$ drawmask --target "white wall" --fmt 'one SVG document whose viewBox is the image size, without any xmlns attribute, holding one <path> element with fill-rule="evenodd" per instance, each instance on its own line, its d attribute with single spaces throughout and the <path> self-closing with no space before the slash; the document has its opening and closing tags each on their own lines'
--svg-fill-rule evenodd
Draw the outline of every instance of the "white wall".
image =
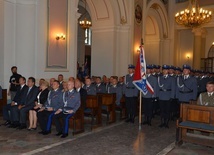
<svg viewBox="0 0 214 155">
<path fill-rule="evenodd" d="M 0 37 L 1 35 L 0 40 L 0 85 L 3 86 L 4 76 L 4 5 L 3 0 L 0 0 Z"/>
<path fill-rule="evenodd" d="M 204 58 L 207 58 L 209 50 L 212 45 L 212 44 L 214 41 L 214 28 L 206 28 L 207 32 L 206 39 L 206 43 L 205 54 Z"/>
</svg>

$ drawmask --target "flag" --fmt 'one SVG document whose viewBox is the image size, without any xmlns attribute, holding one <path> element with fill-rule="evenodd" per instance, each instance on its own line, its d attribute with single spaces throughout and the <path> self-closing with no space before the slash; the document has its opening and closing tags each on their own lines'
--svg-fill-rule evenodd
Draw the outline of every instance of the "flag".
<svg viewBox="0 0 214 155">
<path fill-rule="evenodd" d="M 148 91 L 152 94 L 154 94 L 154 90 L 153 89 L 149 83 L 146 78 L 146 64 L 144 50 L 142 46 L 140 46 L 140 52 L 138 60 L 136 65 L 134 77 L 133 82 L 133 83 L 145 96 L 148 92 Z"/>
</svg>

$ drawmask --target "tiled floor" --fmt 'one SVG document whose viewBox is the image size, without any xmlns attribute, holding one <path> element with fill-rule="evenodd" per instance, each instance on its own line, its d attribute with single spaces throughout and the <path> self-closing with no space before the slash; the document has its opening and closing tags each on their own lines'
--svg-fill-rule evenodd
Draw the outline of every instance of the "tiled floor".
<svg viewBox="0 0 214 155">
<path fill-rule="evenodd" d="M 157 154 L 162 155 L 167 153 L 170 155 L 191 155 L 195 153 L 194 151 L 201 153 L 206 153 L 207 149 L 213 153 L 213 148 L 209 148 L 203 147 L 200 148 L 193 145 L 184 145 L 179 148 L 176 147 L 172 150 L 174 146 L 175 136 L 175 122 L 170 122 L 170 129 L 163 129 L 157 128 L 160 120 L 156 117 L 153 121 L 151 126 L 143 126 L 141 131 L 138 130 L 138 123 L 132 124 L 128 124 L 124 122 L 117 122 L 117 123 L 99 128 L 91 132 L 89 129 L 90 127 L 86 125 L 86 132 L 74 136 L 70 133 L 66 139 L 62 139 L 54 135 L 56 132 L 54 126 L 51 134 L 46 136 L 38 134 L 37 131 L 18 130 L 9 128 L 2 126 L 0 128 L 0 154 L 8 155 L 17 154 L 24 154 L 28 155 L 33 154 L 41 154 L 45 155 L 52 154 L 61 154 L 65 155 L 69 154 L 78 155 L 155 155 Z"/>
</svg>

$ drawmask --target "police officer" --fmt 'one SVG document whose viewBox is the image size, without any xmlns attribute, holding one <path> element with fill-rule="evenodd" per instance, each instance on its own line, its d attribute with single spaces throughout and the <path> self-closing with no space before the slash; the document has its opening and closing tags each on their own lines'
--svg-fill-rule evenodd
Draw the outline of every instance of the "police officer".
<svg viewBox="0 0 214 155">
<path fill-rule="evenodd" d="M 137 105 L 138 89 L 134 86 L 133 81 L 134 74 L 135 68 L 135 66 L 131 64 L 129 65 L 128 66 L 128 73 L 130 73 L 125 76 L 124 88 L 125 100 L 127 113 L 127 117 L 126 122 L 129 122 L 134 123 L 135 115 L 136 117 Z"/>
<path fill-rule="evenodd" d="M 84 88 L 87 92 L 87 95 L 96 95 L 97 91 L 96 93 L 96 89 L 95 85 L 92 84 L 91 77 L 90 79 L 89 77 L 85 79 L 85 85 L 83 86 L 83 90 Z"/>
<path fill-rule="evenodd" d="M 176 91 L 176 98 L 178 98 L 180 104 L 181 103 L 189 103 L 190 100 L 196 100 L 197 96 L 197 81 L 195 77 L 191 76 L 190 77 L 190 73 L 191 67 L 189 65 L 185 64 L 183 66 L 183 75 L 179 77 L 177 77 L 176 82 L 177 82 Z"/>
<path fill-rule="evenodd" d="M 57 132 L 59 132 L 55 135 L 58 136 L 62 135 L 61 138 L 64 138 L 68 136 L 69 123 L 69 119 L 73 116 L 80 106 L 80 93 L 75 90 L 74 87 L 74 81 L 68 81 L 67 85 L 68 89 L 68 91 L 64 92 L 63 95 L 63 102 L 64 106 L 56 111 L 54 117 L 53 115 L 53 120 L 55 123 Z M 60 119 L 62 119 L 62 123 L 61 125 Z"/>
<path fill-rule="evenodd" d="M 112 84 L 109 88 L 108 92 L 109 91 L 108 93 L 110 94 L 115 93 L 116 95 L 116 105 L 119 106 L 120 105 L 120 101 L 122 97 L 123 93 L 122 95 L 122 88 L 118 83 L 118 81 L 116 77 L 113 77 Z"/>
<path fill-rule="evenodd" d="M 168 124 L 169 122 L 170 117 L 171 103 L 172 100 L 175 96 L 175 78 L 171 77 L 168 75 L 169 67 L 168 65 L 163 65 L 162 68 L 162 73 L 163 75 L 159 77 L 158 78 L 159 96 L 159 101 L 161 113 L 161 124 L 158 126 L 161 127 L 169 128 Z"/>
<path fill-rule="evenodd" d="M 158 88 L 157 77 L 152 75 L 151 73 L 151 69 L 154 68 L 150 65 L 148 65 L 146 66 L 147 70 L 146 68 L 146 73 L 147 79 L 154 91 L 154 94 L 153 94 L 148 91 L 146 95 L 143 94 L 143 103 L 144 119 L 145 119 L 143 123 L 143 125 L 148 124 L 150 126 L 151 126 L 151 122 L 153 113 L 154 103 L 155 100 L 158 96 Z"/>
<path fill-rule="evenodd" d="M 52 88 L 54 89 L 49 92 L 47 100 L 43 106 L 38 112 L 37 115 L 39 124 L 42 131 L 38 133 L 45 135 L 49 134 L 51 131 L 51 126 L 52 118 L 55 113 L 58 109 L 62 109 L 63 107 L 63 94 L 59 87 L 60 87 L 60 85 L 59 81 L 55 80 L 53 83 Z"/>
<path fill-rule="evenodd" d="M 106 88 L 104 84 L 102 83 L 101 82 L 101 77 L 96 77 L 96 81 L 95 79 L 96 85 L 96 92 L 99 93 L 106 93 Z"/>
</svg>

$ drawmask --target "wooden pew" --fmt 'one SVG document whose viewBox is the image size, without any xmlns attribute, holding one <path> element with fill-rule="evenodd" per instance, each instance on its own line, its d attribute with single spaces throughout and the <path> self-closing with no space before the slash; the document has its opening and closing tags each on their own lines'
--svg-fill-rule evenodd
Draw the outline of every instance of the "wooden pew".
<svg viewBox="0 0 214 155">
<path fill-rule="evenodd" d="M 3 108 L 7 103 L 7 89 L 2 89 L 2 99 L 0 99 L 0 114 L 2 115 Z"/>
<path fill-rule="evenodd" d="M 120 105 L 116 105 L 116 110 L 120 111 L 120 120 L 121 120 L 126 118 L 126 111 L 125 100 L 125 96 L 123 95 L 120 101 Z"/>
<path fill-rule="evenodd" d="M 70 117 L 69 124 L 69 128 L 72 128 L 73 130 L 73 135 L 84 132 L 84 111 L 83 107 L 80 107 L 76 112 L 74 116 L 71 118 Z"/>
<path fill-rule="evenodd" d="M 197 144 L 202 145 L 214 147 L 214 139 L 211 138 L 206 136 L 206 137 L 194 135 L 195 136 L 187 135 L 187 130 L 193 130 L 210 133 L 214 133 L 214 107 L 203 106 L 190 104 L 181 104 L 180 107 L 180 117 L 177 121 L 176 126 L 176 145 L 180 146 L 183 142 L 188 142 Z"/>
<path fill-rule="evenodd" d="M 116 114 L 115 110 L 116 106 L 116 94 L 108 94 L 101 93 L 97 94 L 98 96 L 98 102 L 102 104 L 104 106 L 106 106 L 106 110 L 101 110 L 104 111 L 107 115 L 107 124 L 112 123 L 114 123 L 116 120 Z"/>
<path fill-rule="evenodd" d="M 91 130 L 94 127 L 96 127 L 103 125 L 102 124 L 102 117 L 101 112 L 102 110 L 101 103 L 98 102 L 98 96 L 96 95 L 87 95 L 86 102 L 86 110 L 84 110 L 84 114 L 86 115 L 90 115 L 92 117 L 91 126 Z M 96 122 L 95 126 L 94 125 L 94 117 L 96 117 Z"/>
</svg>

